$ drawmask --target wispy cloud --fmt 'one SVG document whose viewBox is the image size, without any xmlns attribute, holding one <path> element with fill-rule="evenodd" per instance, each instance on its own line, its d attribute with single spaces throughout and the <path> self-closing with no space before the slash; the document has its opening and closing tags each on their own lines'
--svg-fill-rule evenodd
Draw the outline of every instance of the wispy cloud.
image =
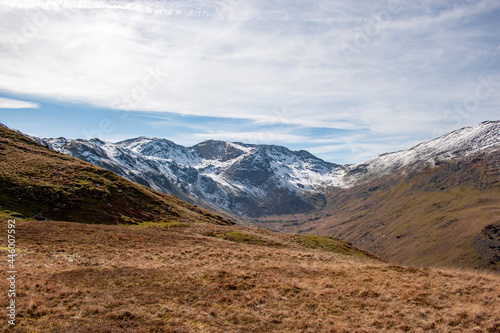
<svg viewBox="0 0 500 333">
<path fill-rule="evenodd" d="M 292 134 L 282 133 L 274 133 L 270 131 L 261 131 L 257 132 L 255 131 L 253 132 L 216 132 L 200 133 L 194 134 L 195 137 L 201 139 L 213 139 L 224 140 L 239 141 L 251 143 L 264 144 L 274 142 L 280 142 L 291 143 L 302 142 L 308 138 L 306 137 Z"/>
<path fill-rule="evenodd" d="M 37 108 L 40 106 L 36 103 L 28 102 L 27 101 L 23 101 L 0 97 L 0 109 L 18 109 L 33 108 Z"/>
<path fill-rule="evenodd" d="M 318 145 L 314 145 L 307 149 L 310 152 L 330 161 L 352 161 L 361 162 L 385 152 L 389 152 L 386 148 L 389 144 L 392 148 L 391 151 L 395 151 L 409 148 L 419 143 L 419 140 L 409 140 L 404 136 L 392 136 L 394 137 L 366 135 L 360 134 L 361 135 L 347 136 L 337 140 L 333 139 L 329 141 L 321 142 L 315 142 L 315 140 L 311 140 L 311 143 L 318 143 Z"/>
<path fill-rule="evenodd" d="M 475 92 L 479 77 L 498 73 L 498 59 L 500 2 L 490 0 L 460 1 L 385 2 L 361 1 L 356 2 L 311 0 L 289 2 L 256 0 L 168 1 L 109 1 L 99 0 L 71 1 L 0 0 L 0 91 L 18 93 L 46 98 L 87 103 L 104 108 L 175 113 L 185 115 L 242 119 L 256 125 L 336 128 L 355 131 L 361 129 L 375 137 L 406 134 L 408 143 L 413 138 L 430 138 L 437 129 L 451 129 L 498 116 L 500 86 L 467 117 L 450 116 L 449 110 Z M 214 133 L 229 139 L 244 140 L 238 132 L 219 129 Z M 352 53 L 348 62 L 340 45 L 350 45 Z M 381 145 L 379 153 L 396 148 L 388 141 Z M 294 134 L 283 133 L 280 138 L 294 140 Z M 259 134 L 262 130 L 256 127 L 245 132 Z"/>
</svg>

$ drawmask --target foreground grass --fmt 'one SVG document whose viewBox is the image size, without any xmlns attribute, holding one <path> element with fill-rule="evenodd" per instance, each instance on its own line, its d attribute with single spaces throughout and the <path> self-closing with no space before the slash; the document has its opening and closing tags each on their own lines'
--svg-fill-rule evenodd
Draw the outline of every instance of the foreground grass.
<svg viewBox="0 0 500 333">
<path fill-rule="evenodd" d="M 138 227 L 118 225 L 98 225 L 45 221 L 18 221 L 16 231 L 20 251 L 16 264 L 19 272 L 17 322 L 16 328 L 8 328 L 5 318 L 1 323 L 3 330 L 14 332 L 368 332 L 376 331 L 495 332 L 500 331 L 500 276 L 476 272 L 409 268 L 389 264 L 349 247 L 350 254 L 333 239 L 278 234 L 249 228 L 203 224 L 190 224 L 183 227 Z M 2 294 L 8 290 L 6 279 L 2 277 L 0 287 Z M 0 305 L 4 310 L 8 301 L 2 296 Z M 5 232 L 1 232 L 1 246 L 5 244 Z M 6 263 L 6 251 L 2 249 L 0 253 Z M 1 225 L 5 231 L 6 220 Z"/>
</svg>

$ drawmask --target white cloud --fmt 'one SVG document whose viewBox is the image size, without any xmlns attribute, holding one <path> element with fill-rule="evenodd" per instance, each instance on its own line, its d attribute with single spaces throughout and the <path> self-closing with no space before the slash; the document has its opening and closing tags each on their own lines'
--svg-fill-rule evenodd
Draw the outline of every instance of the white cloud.
<svg viewBox="0 0 500 333">
<path fill-rule="evenodd" d="M 281 124 L 308 127 L 326 127 L 352 130 L 362 128 L 371 133 L 393 135 L 404 133 L 411 137 L 430 135 L 436 129 L 451 126 L 446 112 L 473 92 L 479 75 L 495 70 L 498 22 L 483 19 L 500 8 L 497 1 L 462 1 L 451 3 L 447 1 L 400 2 L 395 10 L 387 3 L 368 1 L 351 2 L 314 0 L 289 2 L 256 0 L 166 1 L 151 0 L 137 1 L 99 0 L 71 1 L 0 0 L 0 91 L 20 93 L 39 97 L 87 103 L 106 108 L 177 113 L 187 115 L 248 119 L 258 126 L 265 124 Z M 462 126 L 497 112 L 499 105 L 497 92 L 468 119 L 462 119 Z M 343 42 L 352 46 L 351 61 L 347 61 L 340 48 Z M 379 25 L 374 17 L 389 11 L 390 15 Z M 234 140 L 244 140 L 237 132 L 229 132 Z M 396 146 L 386 142 L 387 151 Z M 283 133 L 282 139 L 295 140 Z"/>
<path fill-rule="evenodd" d="M 37 108 L 40 106 L 36 103 L 28 102 L 27 101 L 23 101 L 0 97 L 0 109 L 18 109 L 33 108 Z"/>
</svg>

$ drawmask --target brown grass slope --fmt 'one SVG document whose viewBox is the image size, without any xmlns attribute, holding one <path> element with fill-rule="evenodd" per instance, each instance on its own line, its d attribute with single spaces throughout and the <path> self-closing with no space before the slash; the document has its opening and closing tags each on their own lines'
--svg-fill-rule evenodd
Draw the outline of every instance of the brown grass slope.
<svg viewBox="0 0 500 333">
<path fill-rule="evenodd" d="M 135 226 L 23 220 L 16 223 L 18 254 L 16 262 L 18 272 L 17 325 L 9 328 L 5 319 L 0 322 L 0 326 L 7 332 L 281 332 L 500 332 L 500 276 L 491 274 L 465 271 L 402 267 L 386 263 L 356 251 L 347 244 L 327 238 L 280 234 L 258 229 L 200 223 L 141 227 Z M 7 279 L 0 278 L 0 290 L 8 290 Z M 1 216 L 0 229 L 5 230 L 7 217 Z M 6 309 L 8 299 L 1 297 L 0 307 Z M 6 233 L 1 232 L 0 241 L 5 244 Z M 6 256 L 6 248 L 0 248 L 0 253 Z"/>
<path fill-rule="evenodd" d="M 231 224 L 232 222 L 218 215 L 186 203 L 173 196 L 160 193 L 143 186 L 131 182 L 111 172 L 69 156 L 49 150 L 21 134 L 0 125 L 0 209 L 14 211 L 24 216 L 79 222 L 116 224 L 117 223 L 134 223 L 146 221 L 165 222 L 204 221 L 222 224 Z"/>
<path fill-rule="evenodd" d="M 276 217 L 257 221 L 257 225 L 267 225 L 280 231 L 329 235 L 350 241 L 355 245 L 389 260 L 404 264 L 428 266 L 433 265 L 489 269 L 500 271 L 500 151 L 486 153 L 479 153 L 460 160 L 445 163 L 435 168 L 395 177 L 389 176 L 346 190 L 333 190 L 327 196 L 327 204 L 324 209 L 312 215 L 299 215 L 284 217 Z"/>
</svg>

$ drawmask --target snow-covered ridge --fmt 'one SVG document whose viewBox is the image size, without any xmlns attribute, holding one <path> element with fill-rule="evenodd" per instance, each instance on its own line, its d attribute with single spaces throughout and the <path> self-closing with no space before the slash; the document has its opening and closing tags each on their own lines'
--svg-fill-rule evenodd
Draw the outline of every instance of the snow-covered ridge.
<svg viewBox="0 0 500 333">
<path fill-rule="evenodd" d="M 35 139 L 50 148 L 87 161 L 115 172 L 122 176 L 160 191 L 180 196 L 185 199 L 198 200 L 240 215 L 251 215 L 260 205 L 269 206 L 268 210 L 271 214 L 281 212 L 283 203 L 290 204 L 290 212 L 302 211 L 310 206 L 304 196 L 305 192 L 319 191 L 329 186 L 340 186 L 345 167 L 331 163 L 328 163 L 305 152 L 293 152 L 284 147 L 209 140 L 191 147 L 180 146 L 169 140 L 149 137 L 142 137 L 114 143 L 102 141 L 98 139 L 84 140 L 80 139 L 76 140 L 63 138 Z M 277 203 L 268 203 L 271 196 Z"/>
<path fill-rule="evenodd" d="M 275 176 L 285 180 L 287 188 L 290 184 L 298 190 L 312 190 L 315 186 L 336 185 L 336 176 L 344 171 L 341 166 L 325 162 L 315 157 L 305 159 L 299 155 L 283 147 L 275 146 L 253 145 L 240 143 L 209 140 L 188 148 L 177 145 L 170 141 L 153 138 L 140 138 L 117 143 L 121 147 L 150 158 L 156 158 L 160 161 L 167 161 L 174 162 L 180 166 L 193 168 L 217 181 L 222 185 L 227 185 L 229 180 L 226 171 L 244 163 L 245 160 L 252 159 L 253 168 L 266 167 L 271 168 Z M 234 184 L 241 189 L 245 184 Z"/>
<path fill-rule="evenodd" d="M 463 128 L 406 150 L 381 155 L 355 165 L 342 165 L 326 162 L 305 151 L 291 151 L 284 147 L 269 145 L 256 145 L 234 142 L 208 140 L 191 147 L 185 147 L 165 139 L 142 137 L 114 143 L 93 139 L 89 140 L 55 139 L 33 139 L 53 149 L 87 161 L 115 172 L 129 179 L 151 187 L 157 190 L 179 196 L 185 200 L 200 201 L 236 214 L 251 216 L 262 210 L 269 214 L 299 212 L 312 208 L 307 198 L 308 193 L 322 193 L 329 187 L 345 188 L 389 174 L 397 175 L 429 167 L 434 167 L 446 161 L 464 157 L 475 152 L 500 149 L 500 121 L 489 121 L 470 127 Z"/>
<path fill-rule="evenodd" d="M 430 141 L 421 143 L 409 149 L 396 152 L 383 154 L 368 160 L 364 162 L 347 167 L 347 172 L 345 182 L 346 186 L 350 186 L 365 179 L 389 174 L 398 171 L 404 173 L 410 170 L 419 169 L 425 167 L 434 167 L 444 162 L 454 159 L 465 157 L 476 152 L 491 149 L 491 150 L 500 149 L 500 121 L 487 121 L 477 125 L 460 129 Z"/>
</svg>

